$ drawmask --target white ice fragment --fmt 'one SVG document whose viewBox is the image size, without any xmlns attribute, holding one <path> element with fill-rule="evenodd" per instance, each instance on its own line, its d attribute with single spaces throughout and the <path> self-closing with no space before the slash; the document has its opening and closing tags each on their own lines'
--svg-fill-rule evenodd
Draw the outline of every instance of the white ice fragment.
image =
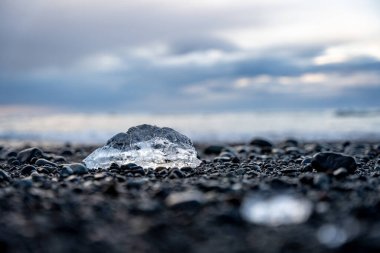
<svg viewBox="0 0 380 253">
<path fill-rule="evenodd" d="M 345 230 L 339 227 L 332 224 L 326 224 L 324 225 L 318 229 L 317 236 L 318 240 L 323 244 L 330 248 L 335 248 L 340 246 L 346 242 L 348 238 L 348 236 Z"/>
<path fill-rule="evenodd" d="M 123 165 L 130 163 L 134 163 L 145 168 L 156 168 L 161 166 L 168 167 L 197 167 L 201 162 L 197 157 L 197 153 L 190 139 L 174 130 L 166 127 L 161 128 L 145 124 L 134 127 L 132 127 L 125 133 L 120 133 L 108 140 L 106 145 L 97 149 L 83 160 L 88 168 L 109 168 L 112 163 Z"/>
<path fill-rule="evenodd" d="M 304 222 L 308 219 L 312 212 L 312 205 L 310 201 L 306 199 L 297 196 L 289 195 L 278 195 L 267 198 L 261 197 L 255 197 L 251 196 L 245 199 L 243 202 L 240 210 L 243 218 L 247 221 L 252 223 L 269 226 L 275 226 L 295 224 L 299 224 Z"/>
</svg>

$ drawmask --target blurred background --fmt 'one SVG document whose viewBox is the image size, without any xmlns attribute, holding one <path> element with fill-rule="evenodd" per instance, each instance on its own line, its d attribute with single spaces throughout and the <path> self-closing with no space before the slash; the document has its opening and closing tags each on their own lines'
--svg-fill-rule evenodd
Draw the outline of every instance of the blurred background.
<svg viewBox="0 0 380 253">
<path fill-rule="evenodd" d="M 82 143 L 102 143 L 118 132 L 125 131 L 131 126 L 143 123 L 172 127 L 188 135 L 195 141 L 244 141 L 254 136 L 276 139 L 292 137 L 310 140 L 321 139 L 380 139 L 380 2 L 376 0 L 326 0 L 314 1 L 292 0 L 196 0 L 190 1 L 168 0 L 143 0 L 135 1 L 113 0 L 70 0 L 62 1 L 40 0 L 0 0 L 0 140 L 21 140 L 66 141 Z"/>
</svg>

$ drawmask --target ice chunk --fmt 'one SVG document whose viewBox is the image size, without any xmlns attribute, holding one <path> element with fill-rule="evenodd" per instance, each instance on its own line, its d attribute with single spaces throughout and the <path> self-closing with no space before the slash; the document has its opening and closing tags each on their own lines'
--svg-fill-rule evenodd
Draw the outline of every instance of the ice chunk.
<svg viewBox="0 0 380 253">
<path fill-rule="evenodd" d="M 120 133 L 108 140 L 106 145 L 97 149 L 84 159 L 86 166 L 90 168 L 107 168 L 113 163 L 120 165 L 134 163 L 145 168 L 156 168 L 161 166 L 170 167 L 197 167 L 201 162 L 197 157 L 197 153 L 190 139 L 174 130 L 167 127 L 160 128 L 155 126 L 145 124 L 134 127 L 132 127 L 125 133 Z"/>
<path fill-rule="evenodd" d="M 291 195 L 278 195 L 267 198 L 261 197 L 250 197 L 246 198 L 241 207 L 241 213 L 243 218 L 249 222 L 262 225 L 271 226 L 275 226 L 295 224 L 303 223 L 308 219 L 312 212 L 312 205 L 310 201 L 306 199 L 299 197 Z"/>
<path fill-rule="evenodd" d="M 334 248 L 338 247 L 346 242 L 348 238 L 347 234 L 345 230 L 336 226 L 332 224 L 326 224 L 319 228 L 317 232 L 317 237 L 320 242 L 328 247 L 333 248 Z"/>
</svg>

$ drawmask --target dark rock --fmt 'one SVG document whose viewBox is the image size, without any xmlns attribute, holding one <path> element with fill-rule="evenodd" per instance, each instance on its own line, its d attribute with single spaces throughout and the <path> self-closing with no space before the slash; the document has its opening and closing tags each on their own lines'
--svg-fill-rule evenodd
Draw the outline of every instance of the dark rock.
<svg viewBox="0 0 380 253">
<path fill-rule="evenodd" d="M 302 172 L 309 172 L 313 171 L 313 167 L 310 165 L 312 164 L 308 164 L 301 167 L 301 169 Z"/>
<path fill-rule="evenodd" d="M 49 172 L 50 173 L 52 173 L 56 171 L 58 167 L 57 166 L 45 165 L 41 167 L 40 168 L 45 170 Z"/>
<path fill-rule="evenodd" d="M 120 166 L 120 170 L 130 170 L 140 166 L 136 165 L 138 164 L 132 163 L 127 163 L 129 164 L 125 164 Z"/>
<path fill-rule="evenodd" d="M 311 166 L 319 172 L 326 172 L 331 173 L 336 170 L 340 168 L 345 168 L 349 174 L 354 173 L 357 167 L 357 166 L 356 162 L 354 158 L 350 156 L 346 156 L 338 153 L 328 152 L 321 152 L 323 153 L 318 153 L 314 155 L 311 163 Z"/>
<path fill-rule="evenodd" d="M 126 186 L 126 188 L 130 190 L 134 189 L 138 190 L 143 187 L 143 186 L 146 182 L 145 180 L 137 179 L 139 180 L 134 179 L 132 180 L 128 180 Z"/>
<path fill-rule="evenodd" d="M 119 170 L 120 168 L 120 166 L 118 164 L 114 163 L 111 164 L 109 169 L 111 170 L 116 169 L 114 170 Z"/>
<path fill-rule="evenodd" d="M 103 189 L 103 193 L 110 196 L 115 197 L 119 196 L 119 192 L 118 185 L 116 183 L 112 183 L 108 185 L 105 185 L 107 186 Z"/>
<path fill-rule="evenodd" d="M 274 190 L 285 190 L 295 186 L 293 184 L 282 179 L 276 178 L 269 182 L 270 187 Z"/>
<path fill-rule="evenodd" d="M 66 156 L 71 156 L 75 153 L 70 149 L 66 149 L 62 151 L 61 154 L 61 155 Z"/>
<path fill-rule="evenodd" d="M 223 146 L 213 145 L 212 145 L 205 148 L 204 153 L 204 154 L 209 155 L 219 155 L 222 151 L 224 148 Z"/>
<path fill-rule="evenodd" d="M 133 176 L 134 174 L 144 176 L 145 174 L 145 173 L 144 169 L 140 166 L 137 165 L 133 163 L 131 163 L 124 165 L 120 166 L 120 169 L 121 171 L 125 171 L 125 173 L 131 173 Z"/>
<path fill-rule="evenodd" d="M 285 153 L 288 154 L 299 154 L 303 152 L 299 149 L 300 148 L 293 146 L 289 146 L 291 147 L 286 147 L 285 149 Z"/>
<path fill-rule="evenodd" d="M 23 150 L 18 153 L 17 158 L 21 163 L 29 163 L 31 162 L 33 158 L 43 158 L 44 156 L 43 151 L 37 148 L 29 148 Z"/>
<path fill-rule="evenodd" d="M 20 173 L 21 171 L 21 174 L 29 176 L 33 171 L 36 171 L 36 168 L 34 166 L 30 165 L 26 165 L 21 169 Z"/>
<path fill-rule="evenodd" d="M 63 166 L 59 171 L 60 176 L 63 177 L 67 177 L 73 174 L 74 173 L 72 169 L 68 166 Z"/>
<path fill-rule="evenodd" d="M 301 175 L 298 180 L 299 180 L 300 183 L 308 185 L 312 185 L 314 181 L 314 177 L 312 173 L 305 173 Z"/>
<path fill-rule="evenodd" d="M 67 162 L 65 157 L 61 156 L 54 156 L 49 159 L 55 162 L 53 163 L 63 163 Z"/>
<path fill-rule="evenodd" d="M 20 161 L 18 160 L 16 159 L 18 158 L 12 157 L 8 159 L 8 164 L 13 165 L 11 166 L 16 166 L 21 165 Z"/>
<path fill-rule="evenodd" d="M 37 172 L 38 171 L 33 171 L 30 175 L 34 183 L 35 182 L 39 182 L 43 181 L 45 177 Z"/>
<path fill-rule="evenodd" d="M 0 170 L 0 182 L 5 181 L 10 181 L 11 178 L 10 177 L 7 172 L 1 169 Z"/>
<path fill-rule="evenodd" d="M 14 187 L 18 188 L 27 189 L 32 187 L 33 185 L 33 181 L 29 178 L 23 178 L 25 179 L 18 180 L 13 182 Z"/>
<path fill-rule="evenodd" d="M 282 142 L 281 146 L 286 147 L 298 147 L 299 144 L 297 140 L 293 139 L 289 139 L 285 140 L 284 142 Z"/>
<path fill-rule="evenodd" d="M 12 150 L 2 150 L 4 151 L 0 152 L 0 160 L 6 160 L 14 157 L 18 157 L 17 156 L 18 153 Z"/>
<path fill-rule="evenodd" d="M 54 163 L 45 159 L 41 158 L 39 159 L 35 162 L 35 165 L 40 166 L 49 165 L 55 167 L 58 165 Z"/>
<path fill-rule="evenodd" d="M 168 177 L 171 179 L 178 178 L 183 178 L 187 176 L 177 168 L 173 168 L 169 173 Z"/>
<path fill-rule="evenodd" d="M 250 143 L 250 145 L 255 146 L 262 148 L 272 148 L 273 146 L 273 144 L 266 140 L 262 139 L 253 139 Z"/>
<path fill-rule="evenodd" d="M 326 174 L 322 173 L 319 173 L 314 176 L 313 183 L 317 188 L 325 190 L 329 189 L 330 185 L 330 179 Z"/>
<path fill-rule="evenodd" d="M 185 173 L 193 173 L 194 171 L 194 169 L 190 167 L 182 167 L 180 170 Z"/>
<path fill-rule="evenodd" d="M 240 163 L 240 159 L 237 157 L 233 157 L 231 161 L 233 163 Z"/>
<path fill-rule="evenodd" d="M 304 165 L 306 165 L 311 164 L 312 160 L 312 158 L 310 157 L 306 157 L 302 160 L 301 164 Z"/>
<path fill-rule="evenodd" d="M 64 165 L 67 166 L 73 171 L 73 175 L 74 174 L 80 175 L 87 174 L 89 170 L 88 169 L 86 166 L 80 163 L 74 163 L 70 164 Z"/>
</svg>

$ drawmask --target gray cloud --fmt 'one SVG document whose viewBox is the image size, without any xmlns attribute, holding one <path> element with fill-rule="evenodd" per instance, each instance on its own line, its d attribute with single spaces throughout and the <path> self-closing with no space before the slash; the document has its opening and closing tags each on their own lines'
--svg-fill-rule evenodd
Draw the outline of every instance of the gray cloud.
<svg viewBox="0 0 380 253">
<path fill-rule="evenodd" d="M 281 1 L 250 1 L 232 5 L 223 3 L 209 6 L 202 2 L 188 6 L 169 0 L 159 3 L 155 1 L 145 1 L 137 2 L 113 0 L 106 3 L 101 1 L 74 1 L 54 2 L 43 0 L 30 1 L 14 0 L 5 0 L 0 2 L 0 105 L 41 105 L 83 110 L 128 111 L 189 111 L 248 110 L 260 108 L 293 108 L 297 107 L 314 108 L 341 106 L 380 106 L 375 98 L 379 93 L 380 80 L 373 80 L 380 71 L 380 57 L 376 46 L 369 52 L 365 46 L 361 46 L 358 55 L 342 50 L 347 59 L 319 65 L 314 62 L 315 58 L 322 55 L 333 47 L 338 47 L 360 42 L 367 43 L 368 38 L 380 38 L 380 31 L 374 32 L 376 25 L 363 35 L 356 26 L 352 28 L 353 33 L 343 34 L 341 41 L 328 36 L 322 41 L 308 41 L 309 31 L 300 29 L 299 34 L 306 33 L 300 40 L 295 30 L 301 22 L 313 24 L 315 18 L 324 18 L 324 11 L 329 9 L 328 1 L 324 1 L 318 8 L 298 0 L 296 4 L 286 4 Z M 310 86 L 320 87 L 321 91 L 333 95 L 324 97 L 309 95 L 316 91 L 302 84 L 302 77 L 310 73 L 333 79 L 321 82 L 311 80 Z M 264 76 L 271 81 L 263 84 L 249 84 L 247 89 L 238 89 L 234 86 L 239 79 L 256 79 Z M 231 40 L 219 34 L 242 29 L 252 33 L 248 42 L 245 36 Z M 355 73 L 359 74 L 357 85 L 333 83 Z M 282 24 L 285 42 L 273 41 L 272 35 Z M 298 10 L 304 12 L 304 20 L 290 22 L 288 16 L 299 16 Z M 287 78 L 292 82 L 291 87 L 281 86 L 281 78 Z M 358 17 L 366 16 L 362 9 L 357 9 Z M 341 1 L 352 7 L 352 1 Z M 345 30 L 341 23 L 335 28 Z M 331 80 L 331 87 L 325 84 Z M 241 45 L 253 45 L 247 48 Z M 362 78 L 368 74 L 371 78 Z"/>
</svg>

